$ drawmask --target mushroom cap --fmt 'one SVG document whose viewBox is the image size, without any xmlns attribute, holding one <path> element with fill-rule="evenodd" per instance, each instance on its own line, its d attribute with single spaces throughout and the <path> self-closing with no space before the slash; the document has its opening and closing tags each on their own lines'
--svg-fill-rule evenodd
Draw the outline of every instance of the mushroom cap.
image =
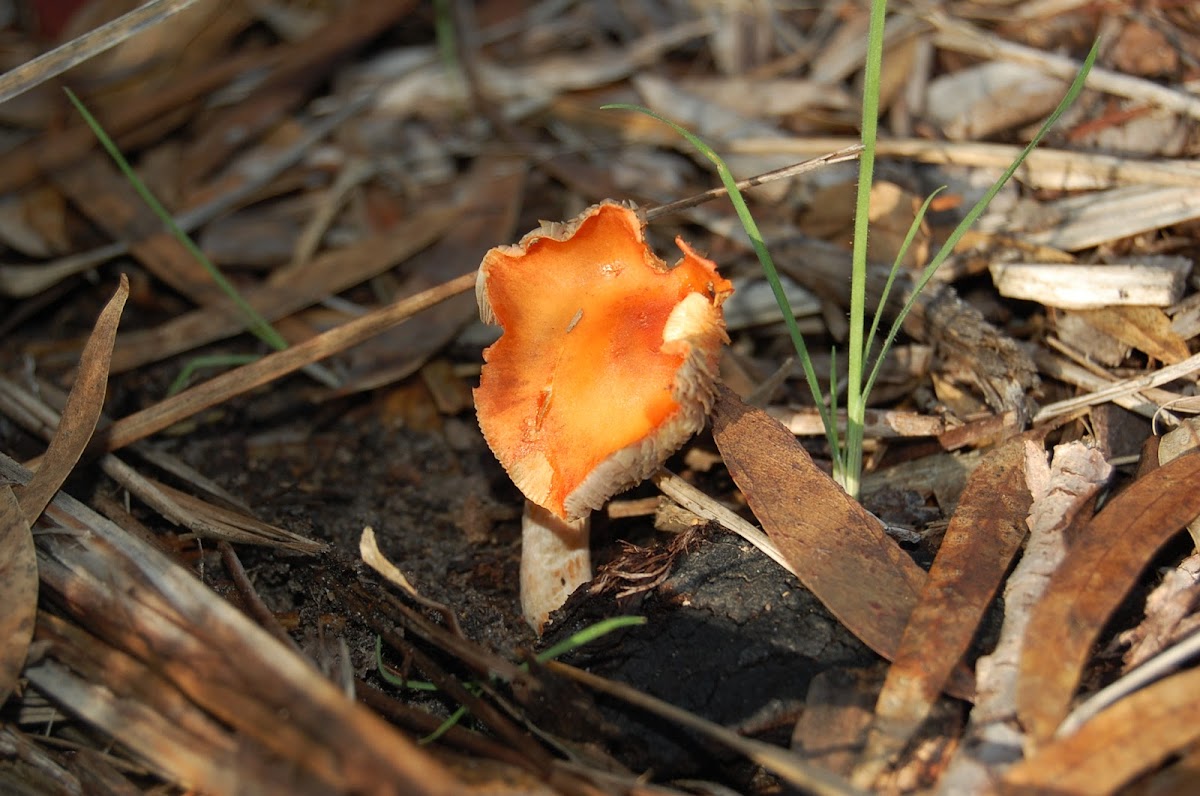
<svg viewBox="0 0 1200 796">
<path fill-rule="evenodd" d="M 605 200 L 569 222 L 544 223 L 514 246 L 497 247 L 486 254 L 479 270 L 476 292 L 482 319 L 504 328 L 499 340 L 483 352 L 485 364 L 474 396 L 480 428 L 495 455 L 526 498 L 568 521 L 583 517 L 616 493 L 644 480 L 704 424 L 712 405 L 721 345 L 727 342 L 721 305 L 732 292 L 732 284 L 718 275 L 715 265 L 676 238 L 684 257 L 671 269 L 647 247 L 642 219 L 632 208 Z"/>
</svg>

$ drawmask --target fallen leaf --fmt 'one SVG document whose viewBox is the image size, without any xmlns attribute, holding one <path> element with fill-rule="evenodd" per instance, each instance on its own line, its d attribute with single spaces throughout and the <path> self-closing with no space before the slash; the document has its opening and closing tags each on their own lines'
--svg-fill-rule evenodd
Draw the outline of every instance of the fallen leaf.
<svg viewBox="0 0 1200 796">
<path fill-rule="evenodd" d="M 1152 769 L 1179 751 L 1200 740 L 1200 723 L 1195 719 L 1200 711 L 1200 669 L 1191 669 L 1160 681 L 1128 697 L 1100 713 L 1073 734 L 1043 746 L 1035 755 L 1011 768 L 1004 777 L 1001 793 L 1060 793 L 1064 794 L 1113 793 L 1135 777 Z"/>
<path fill-rule="evenodd" d="M 1052 575 L 1066 555 L 1066 538 L 1074 526 L 1091 517 L 1096 494 L 1107 480 L 1112 470 L 1100 449 L 1075 441 L 1055 446 L 1052 464 L 1048 462 L 1042 441 L 1024 441 L 1026 485 L 1033 498 L 1026 523 L 1030 530 L 1023 554 L 1004 585 L 1004 621 L 994 650 L 976 661 L 976 699 L 964 737 L 938 786 L 942 793 L 981 792 L 980 784 L 995 782 L 1008 764 L 1020 757 L 1023 736 L 1016 726 L 1015 698 L 1020 656 L 1030 612 L 1043 594 Z"/>
<path fill-rule="evenodd" d="M 1020 721 L 1036 742 L 1047 741 L 1065 717 L 1093 644 L 1114 610 L 1137 581 L 1157 550 L 1200 512 L 1200 490 L 1195 488 L 1200 476 L 1200 454 L 1189 453 L 1145 475 L 1116 497 L 1084 528 L 1050 583 L 1042 600 L 1032 611 L 1021 660 L 1016 702 Z"/>
<path fill-rule="evenodd" d="M 1024 478 L 1025 440 L 1018 437 L 989 454 L 970 477 L 901 639 L 875 708 L 875 717 L 855 782 L 861 787 L 869 785 L 896 754 L 900 752 L 920 727 L 976 633 L 980 622 L 1027 533 L 1026 522 L 1032 500 Z"/>
<path fill-rule="evenodd" d="M 30 528 L 10 486 L 4 485 L 0 487 L 0 607 L 0 706 L 4 703 L 15 688 L 26 658 L 34 630 L 38 592 L 38 578 L 36 557 Z"/>
<path fill-rule="evenodd" d="M 57 430 L 29 484 L 13 488 L 29 526 L 33 525 L 72 470 L 89 443 L 102 411 L 114 342 L 121 314 L 129 292 L 128 278 L 122 274 L 118 289 L 98 318 L 92 333 L 83 349 L 78 374 L 69 395 Z"/>
<path fill-rule="evenodd" d="M 714 438 L 729 471 L 762 526 L 806 586 L 853 633 L 876 652 L 890 659 L 894 653 L 926 575 L 885 532 L 879 522 L 825 473 L 819 469 L 789 431 L 763 411 L 746 405 L 725 386 L 719 384 L 712 419 Z"/>
</svg>

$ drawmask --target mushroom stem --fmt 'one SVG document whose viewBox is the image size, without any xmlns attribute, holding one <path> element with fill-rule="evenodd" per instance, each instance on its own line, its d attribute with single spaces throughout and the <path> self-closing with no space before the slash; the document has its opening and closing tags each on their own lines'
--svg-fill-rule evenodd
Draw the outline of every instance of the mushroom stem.
<svg viewBox="0 0 1200 796">
<path fill-rule="evenodd" d="M 577 587 L 591 579 L 592 574 L 589 545 L 590 515 L 574 521 L 563 520 L 545 508 L 527 500 L 522 519 L 522 545 L 520 569 L 520 591 L 522 608 L 525 619 L 540 636 L 551 612 L 560 607 Z"/>
</svg>

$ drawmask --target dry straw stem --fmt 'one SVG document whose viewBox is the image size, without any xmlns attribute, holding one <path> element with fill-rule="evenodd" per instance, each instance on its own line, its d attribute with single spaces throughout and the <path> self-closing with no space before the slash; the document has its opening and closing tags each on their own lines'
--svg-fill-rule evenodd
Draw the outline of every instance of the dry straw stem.
<svg viewBox="0 0 1200 796">
<path fill-rule="evenodd" d="M 1154 388 L 1200 371 L 1200 354 L 1196 354 L 1183 361 L 1144 375 L 1118 382 L 1109 387 L 1084 395 L 1046 405 L 1032 418 L 1035 425 L 1083 407 L 1093 406 L 1137 393 L 1148 388 Z"/>
<path fill-rule="evenodd" d="M 151 0 L 145 4 L 22 65 L 0 76 L 0 102 L 6 101 L 42 83 L 148 29 L 192 5 L 197 0 Z"/>
<path fill-rule="evenodd" d="M 1038 189 L 1091 189 L 1127 185 L 1148 185 L 1200 187 L 1200 160 L 1148 160 L 1110 155 L 1039 148 L 1029 154 L 1015 176 L 1024 183 Z M 1021 152 L 1021 146 L 968 142 L 960 143 L 935 141 L 913 138 L 879 139 L 876 146 L 876 157 L 914 160 L 922 163 L 1006 169 Z M 772 154 L 814 155 L 846 147 L 853 140 L 843 137 L 800 138 L 739 138 L 724 142 L 723 149 L 729 154 L 767 155 Z"/>
<path fill-rule="evenodd" d="M 415 314 L 459 294 L 475 288 L 476 272 L 472 272 L 372 312 L 297 345 L 223 374 L 113 423 L 98 443 L 101 450 L 111 452 L 155 433 L 195 414 L 363 342 L 406 320 Z"/>
<path fill-rule="evenodd" d="M 1034 353 L 1035 361 L 1041 373 L 1073 386 L 1093 391 L 1107 390 L 1115 380 L 1105 372 L 1100 372 L 1084 358 L 1064 346 L 1053 338 L 1049 338 L 1046 343 L 1075 360 L 1071 362 L 1048 351 L 1039 350 Z M 1170 405 L 1174 405 L 1186 397 L 1181 395 L 1157 388 L 1146 388 L 1110 398 L 1113 403 L 1149 419 L 1160 418 L 1173 426 L 1179 425 L 1179 417 L 1161 408 Z"/>
<path fill-rule="evenodd" d="M 653 476 L 653 481 L 662 493 L 698 517 L 717 523 L 728 530 L 739 535 L 793 575 L 799 577 L 796 571 L 766 534 L 714 499 L 675 474 L 663 468 Z"/>
<path fill-rule="evenodd" d="M 782 179 L 788 179 L 829 165 L 856 160 L 864 147 L 860 144 L 853 144 L 802 162 L 771 171 L 734 183 L 737 189 L 741 191 Z M 685 210 L 727 195 L 729 190 L 724 186 L 720 186 L 684 199 L 646 209 L 642 214 L 648 223 L 661 216 Z"/>
</svg>

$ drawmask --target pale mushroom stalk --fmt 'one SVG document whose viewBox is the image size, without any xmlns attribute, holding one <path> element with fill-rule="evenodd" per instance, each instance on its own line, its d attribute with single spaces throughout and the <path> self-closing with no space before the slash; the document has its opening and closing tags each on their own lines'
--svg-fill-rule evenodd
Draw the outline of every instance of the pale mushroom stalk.
<svg viewBox="0 0 1200 796">
<path fill-rule="evenodd" d="M 590 514 L 580 519 L 569 521 L 560 518 L 547 509 L 526 499 L 522 520 L 522 543 L 520 566 L 520 596 L 523 614 L 527 622 L 540 634 L 551 613 L 562 605 L 577 588 L 592 579 L 592 571 L 589 545 L 590 527 Z"/>
<path fill-rule="evenodd" d="M 614 494 L 642 482 L 703 426 L 713 403 L 720 347 L 727 341 L 721 307 L 733 285 L 717 273 L 716 266 L 676 238 L 684 257 L 671 269 L 646 245 L 643 221 L 632 207 L 604 201 L 565 223 L 544 223 L 517 244 L 490 249 L 480 266 L 476 291 L 481 318 L 504 328 L 499 340 L 483 352 L 485 362 L 474 397 L 480 428 L 493 453 L 528 500 L 522 527 L 521 591 L 526 620 L 538 630 L 574 589 L 591 578 L 587 517 Z"/>
</svg>

